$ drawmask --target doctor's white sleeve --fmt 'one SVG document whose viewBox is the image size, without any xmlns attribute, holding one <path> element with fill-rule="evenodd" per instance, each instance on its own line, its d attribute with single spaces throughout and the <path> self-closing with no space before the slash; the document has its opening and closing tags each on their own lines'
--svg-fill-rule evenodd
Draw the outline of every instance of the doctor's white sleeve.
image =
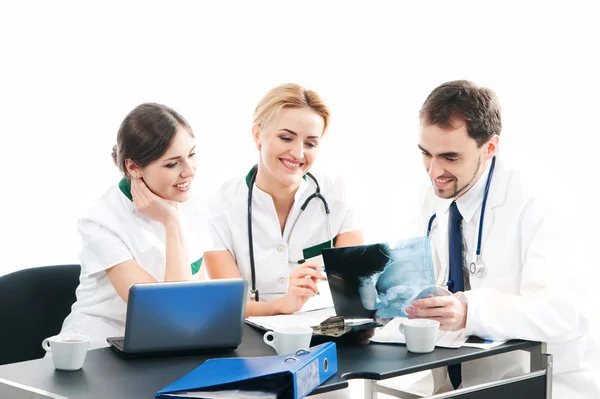
<svg viewBox="0 0 600 399">
<path fill-rule="evenodd" d="M 495 289 L 487 288 L 475 289 L 464 293 L 468 300 L 468 311 L 465 331 L 467 335 L 476 335 L 484 338 L 498 340 L 521 339 L 553 343 L 579 338 L 585 334 L 589 325 L 584 308 L 587 303 L 586 290 L 581 278 L 581 273 L 577 273 L 578 264 L 572 264 L 575 249 L 567 243 L 569 237 L 563 236 L 564 229 L 556 223 L 556 219 L 547 214 L 533 220 L 525 214 L 530 211 L 534 214 L 535 203 L 529 203 L 525 209 L 523 223 L 533 223 L 526 229 L 530 232 L 530 237 L 524 237 L 521 227 L 521 257 L 523 265 L 521 273 L 520 295 L 503 293 Z M 518 278 L 516 275 L 508 278 Z"/>
<path fill-rule="evenodd" d="M 83 248 L 80 257 L 82 272 L 89 276 L 102 272 L 125 261 L 134 259 L 129 249 L 117 234 L 95 221 L 87 219 L 81 219 L 78 223 L 78 230 L 81 236 L 83 243 Z"/>
<path fill-rule="evenodd" d="M 342 222 L 338 234 L 342 234 L 347 232 L 351 232 L 357 230 L 359 230 L 355 224 L 354 217 L 354 211 L 350 208 L 348 208 L 343 216 Z"/>
<path fill-rule="evenodd" d="M 339 199 L 339 205 L 335 205 L 342 209 L 340 217 L 341 218 L 339 230 L 337 234 L 341 234 L 354 231 L 359 230 L 358 223 L 356 219 L 356 214 L 348 197 L 348 188 L 342 177 L 337 177 L 332 185 L 332 191 L 334 194 L 334 198 Z M 330 208 L 333 213 L 337 209 L 332 209 L 330 204 Z"/>
<path fill-rule="evenodd" d="M 211 239 L 210 244 L 207 248 L 207 252 L 229 250 L 235 258 L 235 254 L 233 252 L 231 236 L 230 230 L 225 217 L 223 216 L 214 218 L 210 218 L 208 224 L 209 225 L 210 239 Z"/>
</svg>

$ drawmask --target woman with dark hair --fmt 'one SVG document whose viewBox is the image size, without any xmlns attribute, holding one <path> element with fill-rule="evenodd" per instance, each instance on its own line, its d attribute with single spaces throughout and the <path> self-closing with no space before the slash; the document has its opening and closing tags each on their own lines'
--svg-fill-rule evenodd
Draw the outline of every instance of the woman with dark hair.
<svg viewBox="0 0 600 399">
<path fill-rule="evenodd" d="M 183 117 L 165 105 L 147 103 L 139 105 L 126 116 L 119 129 L 116 145 L 113 149 L 113 159 L 124 175 L 120 183 L 113 186 L 96 202 L 78 224 L 78 230 L 82 238 L 80 285 L 77 289 L 77 300 L 63 325 L 62 333 L 81 333 L 91 336 L 90 349 L 107 346 L 106 337 L 122 336 L 124 332 L 128 291 L 131 284 L 170 281 L 197 280 L 203 249 L 197 246 L 205 241 L 201 230 L 205 223 L 198 212 L 199 207 L 184 204 L 190 197 L 192 183 L 196 172 L 195 139 L 190 126 Z"/>
</svg>

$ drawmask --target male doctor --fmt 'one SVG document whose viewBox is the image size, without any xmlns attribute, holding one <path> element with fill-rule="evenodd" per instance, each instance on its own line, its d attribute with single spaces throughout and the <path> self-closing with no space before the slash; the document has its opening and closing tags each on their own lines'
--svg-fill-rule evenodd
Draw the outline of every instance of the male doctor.
<svg viewBox="0 0 600 399">
<path fill-rule="evenodd" d="M 419 147 L 432 186 L 422 199 L 421 224 L 423 231 L 431 222 L 430 234 L 437 284 L 446 284 L 453 295 L 416 300 L 407 310 L 409 318 L 426 318 L 440 321 L 440 329 L 453 331 L 465 328 L 466 334 L 496 340 L 522 339 L 547 342 L 547 351 L 554 356 L 553 398 L 600 398 L 597 372 L 587 368 L 585 357 L 591 346 L 587 336 L 589 323 L 582 309 L 586 301 L 578 273 L 573 272 L 574 265 L 567 261 L 570 251 L 553 216 L 523 186 L 516 173 L 506 170 L 498 153 L 501 129 L 500 107 L 496 96 L 490 89 L 479 87 L 468 81 L 454 81 L 443 84 L 432 91 L 425 101 L 420 112 L 421 125 Z M 434 371 L 434 392 L 442 392 L 519 375 L 529 371 L 529 353 L 520 351 L 468 362 Z"/>
</svg>

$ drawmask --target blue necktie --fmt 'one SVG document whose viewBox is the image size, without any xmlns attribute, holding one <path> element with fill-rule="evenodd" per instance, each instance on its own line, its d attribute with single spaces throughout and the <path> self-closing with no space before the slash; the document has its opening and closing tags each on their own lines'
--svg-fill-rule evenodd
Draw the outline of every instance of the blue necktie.
<svg viewBox="0 0 600 399">
<path fill-rule="evenodd" d="M 455 201 L 453 201 L 450 207 L 449 230 L 449 279 L 450 281 L 449 288 L 452 293 L 460 291 L 464 291 L 463 266 L 462 253 L 462 235 L 461 226 L 462 216 L 459 211 Z M 455 389 L 459 387 L 462 381 L 461 368 L 461 363 L 448 366 L 449 377 L 452 384 Z"/>
<path fill-rule="evenodd" d="M 451 282 L 449 289 L 453 293 L 464 291 L 463 266 L 462 251 L 462 235 L 461 226 L 462 216 L 459 211 L 455 201 L 450 205 L 449 236 L 449 266 L 450 270 L 449 275 L 449 279 Z"/>
</svg>

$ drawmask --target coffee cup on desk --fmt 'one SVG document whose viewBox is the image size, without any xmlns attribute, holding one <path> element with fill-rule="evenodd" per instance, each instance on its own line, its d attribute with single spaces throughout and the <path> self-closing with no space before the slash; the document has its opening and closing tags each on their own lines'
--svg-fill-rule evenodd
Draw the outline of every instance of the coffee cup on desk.
<svg viewBox="0 0 600 399">
<path fill-rule="evenodd" d="M 74 371 L 82 368 L 90 342 L 90 337 L 82 334 L 63 334 L 47 338 L 42 342 L 42 346 L 45 351 L 51 352 L 54 365 L 57 370 Z"/>
<path fill-rule="evenodd" d="M 309 348 L 313 332 L 312 328 L 305 326 L 289 326 L 277 328 L 273 331 L 266 332 L 263 337 L 264 342 L 275 349 L 278 355 L 291 354 L 301 349 L 307 350 Z"/>
<path fill-rule="evenodd" d="M 440 324 L 438 321 L 426 319 L 412 319 L 408 320 L 403 320 L 399 327 L 400 331 L 405 336 L 406 345 L 408 350 L 415 353 L 425 353 L 432 352 L 435 347 Z"/>
</svg>

